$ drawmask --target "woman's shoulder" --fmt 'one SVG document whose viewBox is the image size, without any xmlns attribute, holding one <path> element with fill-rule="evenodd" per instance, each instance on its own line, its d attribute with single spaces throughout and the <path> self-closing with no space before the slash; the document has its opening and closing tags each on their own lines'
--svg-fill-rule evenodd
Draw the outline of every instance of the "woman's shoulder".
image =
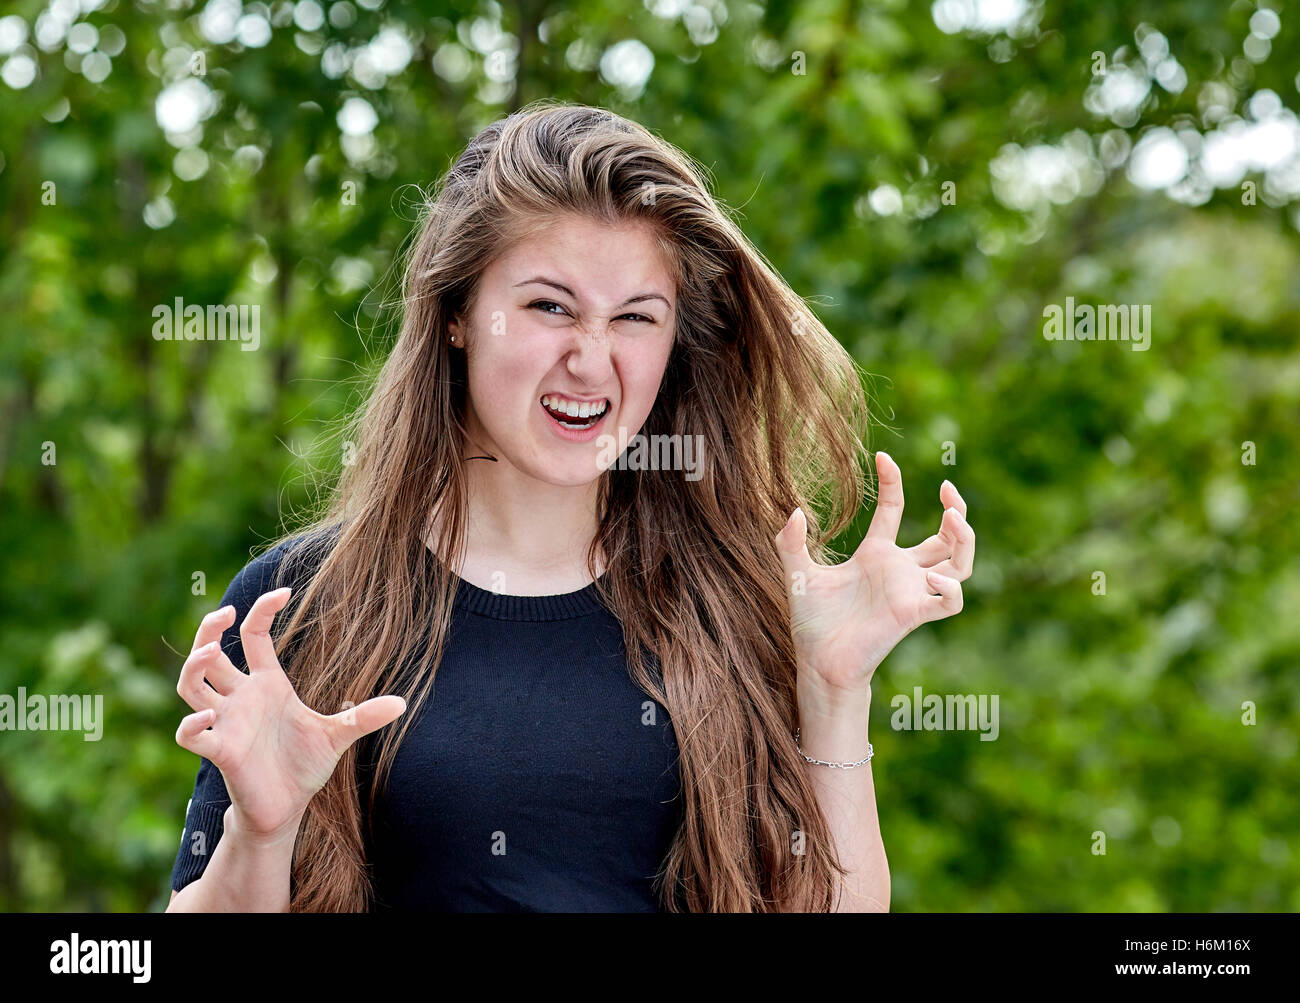
<svg viewBox="0 0 1300 1003">
<path fill-rule="evenodd" d="M 233 578 L 227 591 L 226 601 L 244 611 L 263 593 L 287 586 L 298 590 L 308 581 L 336 543 L 339 533 L 338 526 L 327 526 L 298 533 L 282 540 L 250 560 Z"/>
</svg>

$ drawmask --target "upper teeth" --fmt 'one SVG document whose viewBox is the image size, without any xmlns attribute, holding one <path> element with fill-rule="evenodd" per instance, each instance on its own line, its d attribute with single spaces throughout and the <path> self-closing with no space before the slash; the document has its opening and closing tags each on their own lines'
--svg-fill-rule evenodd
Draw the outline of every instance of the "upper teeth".
<svg viewBox="0 0 1300 1003">
<path fill-rule="evenodd" d="M 557 396 L 547 395 L 542 398 L 543 405 L 552 410 L 573 417 L 584 418 L 602 415 L 608 405 L 608 401 L 602 401 L 593 403 L 566 401 Z"/>
</svg>

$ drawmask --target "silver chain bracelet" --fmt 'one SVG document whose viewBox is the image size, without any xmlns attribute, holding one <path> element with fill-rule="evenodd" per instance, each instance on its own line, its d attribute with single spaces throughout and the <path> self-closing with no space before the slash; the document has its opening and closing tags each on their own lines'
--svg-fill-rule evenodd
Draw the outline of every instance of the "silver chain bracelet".
<svg viewBox="0 0 1300 1003">
<path fill-rule="evenodd" d="M 868 752 L 866 757 L 854 763 L 837 763 L 818 760 L 805 755 L 798 744 L 800 739 L 801 729 L 797 727 L 795 734 L 796 747 L 803 758 L 809 763 L 833 768 L 850 769 L 867 764 L 871 759 L 874 753 L 873 745 L 868 741 Z"/>
</svg>

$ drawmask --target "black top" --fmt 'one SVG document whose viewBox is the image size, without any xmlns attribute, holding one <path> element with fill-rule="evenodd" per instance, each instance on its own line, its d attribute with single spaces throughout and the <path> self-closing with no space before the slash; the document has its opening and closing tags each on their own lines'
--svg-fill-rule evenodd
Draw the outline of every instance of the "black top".
<svg viewBox="0 0 1300 1003">
<path fill-rule="evenodd" d="M 602 603 L 595 584 L 560 596 L 515 596 L 489 592 L 457 578 L 457 593 L 444 655 L 430 692 L 399 749 L 365 838 L 378 910 L 644 912 L 660 910 L 650 887 L 682 818 L 676 739 L 666 710 L 631 680 L 619 621 Z M 170 884 L 177 891 L 200 876 L 220 837 L 224 811 L 231 804 L 219 770 L 202 758 Z M 246 672 L 238 628 L 258 594 L 302 580 L 308 565 L 276 578 L 287 544 L 252 560 L 233 580 L 221 603 L 235 605 L 238 616 L 221 643 L 234 664 Z M 358 779 L 363 817 L 367 809 L 374 747 L 382 730 L 358 742 Z"/>
</svg>

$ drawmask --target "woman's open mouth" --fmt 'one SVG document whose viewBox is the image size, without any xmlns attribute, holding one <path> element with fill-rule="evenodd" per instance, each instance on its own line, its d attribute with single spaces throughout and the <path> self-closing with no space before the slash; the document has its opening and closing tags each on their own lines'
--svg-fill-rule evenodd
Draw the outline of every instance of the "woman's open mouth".
<svg viewBox="0 0 1300 1003">
<path fill-rule="evenodd" d="M 555 395 L 548 395 L 541 397 L 542 407 L 549 417 L 562 428 L 571 431 L 582 431 L 594 428 L 608 413 L 610 402 L 607 398 L 590 402 L 583 402 Z"/>
</svg>

